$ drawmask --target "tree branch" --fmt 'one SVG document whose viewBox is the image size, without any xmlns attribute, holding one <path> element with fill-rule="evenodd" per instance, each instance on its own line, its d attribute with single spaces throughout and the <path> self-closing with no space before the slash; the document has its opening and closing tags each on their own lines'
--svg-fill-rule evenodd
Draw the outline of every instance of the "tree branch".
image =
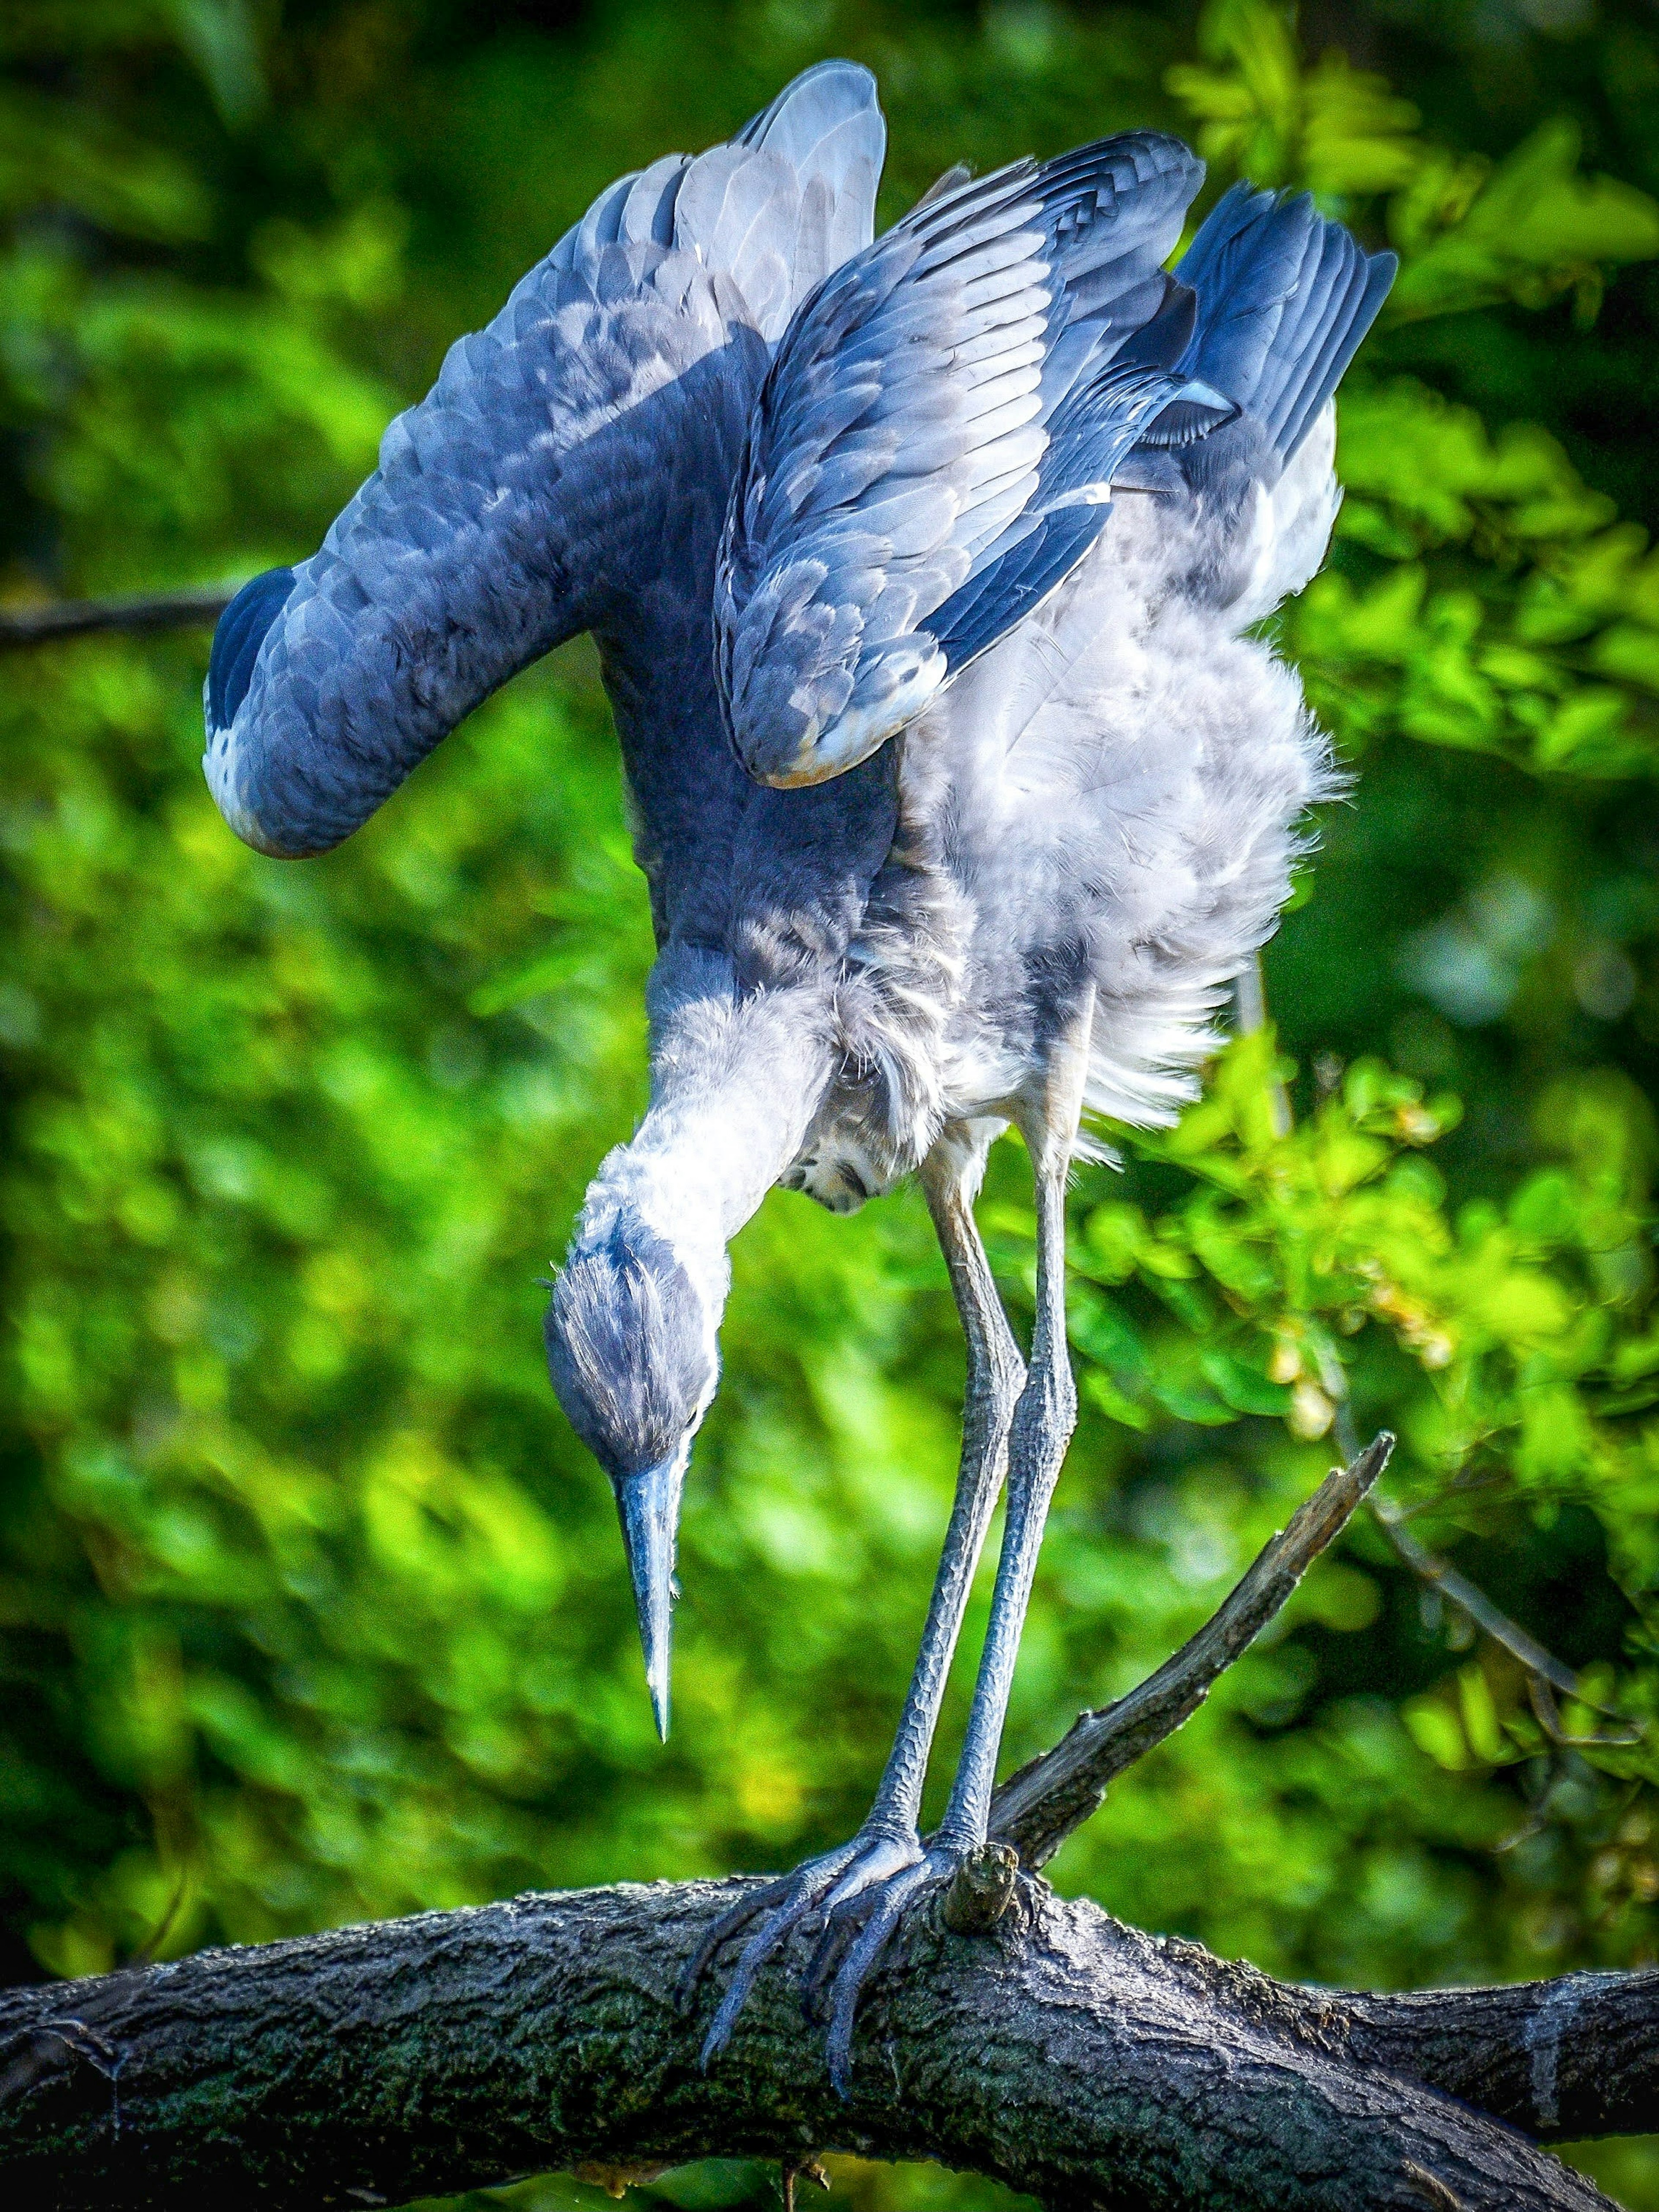
<svg viewBox="0 0 1659 2212">
<path fill-rule="evenodd" d="M 1081 1715 L 1060 1743 L 1012 1775 L 995 1794 L 991 1814 L 992 1838 L 1013 1844 L 1028 1869 L 1044 1865 L 1070 1834 L 1097 1809 L 1112 1779 L 1180 1727 L 1206 1698 L 1212 1686 L 1289 1599 L 1310 1565 L 1338 1534 L 1386 1467 L 1395 1439 L 1384 1431 L 1345 1468 L 1336 1469 L 1263 1550 L 1214 1615 L 1165 1665 L 1115 1705 Z"/>
<path fill-rule="evenodd" d="M 0 608 L 0 650 L 41 644 L 99 632 L 149 633 L 172 628 L 214 624 L 230 602 L 237 586 L 198 587 L 173 592 L 122 599 L 66 601 L 30 606 Z"/>
<path fill-rule="evenodd" d="M 1516 1658 L 1526 1671 L 1537 1719 L 1551 1741 L 1565 1747 L 1625 1747 L 1641 1741 L 1642 1726 L 1584 1696 L 1574 1672 L 1492 1602 L 1480 1589 L 1422 1545 L 1407 1526 L 1404 1514 L 1381 1494 L 1371 1500 L 1373 1515 L 1401 1560 L 1431 1588 L 1465 1613 L 1473 1624 Z M 1575 1738 L 1565 1733 L 1554 1697 L 1557 1692 L 1570 1697 L 1618 1724 L 1620 1734 Z"/>
<path fill-rule="evenodd" d="M 1659 2124 L 1659 1968 L 1626 1972 L 1583 1972 L 1553 1980 L 1489 1989 L 1351 1996 L 1344 2001 L 1350 2021 L 1349 2049 L 1366 2063 L 1413 2074 L 1544 2141 L 1650 2132 Z"/>
<path fill-rule="evenodd" d="M 15 2212 L 136 2212 L 226 2191 L 266 2212 L 307 2212 L 319 2202 L 376 2205 L 575 2166 L 639 2173 L 713 2154 L 764 2155 L 796 2166 L 825 2147 L 976 2170 L 1058 2205 L 1241 2212 L 1370 2212 L 1370 2208 L 1455 2205 L 1464 2212 L 1588 2212 L 1607 2200 L 1521 2136 L 1459 2100 L 1471 2078 L 1511 2093 L 1511 2118 L 1537 2112 L 1540 2081 L 1572 2126 L 1621 2125 L 1653 2097 L 1659 1974 L 1584 1978 L 1537 1989 L 1370 2000 L 1296 1989 L 1119 1925 L 1091 1905 L 1041 1898 L 1035 1928 L 1019 1937 L 966 1940 L 925 1919 L 866 2002 L 848 2102 L 836 2099 L 787 1974 L 763 1975 L 726 2056 L 705 2077 L 695 2063 L 705 2022 L 678 2016 L 673 1985 L 708 1921 L 738 1893 L 730 1883 L 664 1885 L 549 1895 L 194 1959 L 89 1982 L 19 1990 L 0 1998 L 0 2153 Z M 1615 2114 L 1595 2107 L 1604 2030 L 1628 2058 Z"/>
</svg>

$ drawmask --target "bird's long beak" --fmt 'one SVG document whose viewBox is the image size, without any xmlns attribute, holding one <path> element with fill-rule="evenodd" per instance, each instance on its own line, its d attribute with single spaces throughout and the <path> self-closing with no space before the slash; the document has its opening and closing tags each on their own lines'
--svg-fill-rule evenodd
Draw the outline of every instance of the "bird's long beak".
<svg viewBox="0 0 1659 2212">
<path fill-rule="evenodd" d="M 684 1468 L 684 1452 L 641 1473 L 622 1479 L 616 1490 L 635 1595 L 647 1683 L 659 1735 L 665 1741 L 669 1731 L 672 1599 L 677 1594 L 673 1576 L 677 1528 Z"/>
</svg>

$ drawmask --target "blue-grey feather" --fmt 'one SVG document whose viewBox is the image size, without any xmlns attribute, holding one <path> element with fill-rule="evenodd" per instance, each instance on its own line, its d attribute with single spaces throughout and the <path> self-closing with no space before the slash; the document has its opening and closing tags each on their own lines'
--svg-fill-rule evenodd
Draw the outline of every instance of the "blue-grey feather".
<svg viewBox="0 0 1659 2212">
<path fill-rule="evenodd" d="M 210 777 L 241 833 L 274 850 L 315 851 L 349 831 L 472 703 L 563 634 L 592 627 L 615 713 L 659 953 L 650 986 L 652 1109 L 595 1179 L 548 1324 L 558 1395 L 621 1488 L 678 1474 L 712 1391 L 729 1237 L 779 1179 L 842 1207 L 912 1170 L 951 1128 L 979 1142 L 1043 1080 L 1046 1056 L 1091 986 L 1091 1104 L 1140 1122 L 1171 1118 L 1219 997 L 1283 902 L 1297 813 L 1322 787 L 1322 756 L 1293 673 L 1243 630 L 1317 562 L 1335 501 L 1325 447 L 1273 490 L 1370 323 L 1389 275 L 1301 203 L 1229 195 L 1173 279 L 1163 270 L 1201 169 L 1176 142 L 1137 134 L 976 183 L 954 173 L 886 240 L 869 244 L 882 127 L 867 74 L 835 63 L 799 78 L 724 149 L 665 159 L 605 192 L 483 331 L 453 348 L 430 398 L 388 430 L 380 467 L 308 563 L 258 582 L 225 617 L 209 675 Z M 805 722 L 907 712 L 926 655 L 963 680 L 928 713 L 922 743 L 887 748 L 813 788 L 773 790 L 751 781 L 727 744 L 720 700 L 743 702 L 748 738 L 794 744 Z M 1169 499 L 1132 503 L 1073 584 L 1131 465 Z M 647 1646 L 665 1656 L 665 1600 Z"/>
<path fill-rule="evenodd" d="M 723 698 L 735 745 L 756 774 L 790 778 L 818 735 L 855 707 L 853 743 L 879 742 L 885 707 L 924 658 L 954 639 L 978 652 L 994 639 L 995 588 L 962 597 L 992 567 L 1007 585 L 1007 623 L 1060 580 L 1087 538 L 1080 519 L 1039 528 L 1057 482 L 1072 483 L 1075 455 L 1052 431 L 1069 393 L 1091 387 L 1124 338 L 1167 307 L 1172 289 L 1160 269 L 1203 171 L 1180 142 L 1140 132 L 1084 148 L 1043 166 L 1021 162 L 977 181 L 957 179 L 931 193 L 893 230 L 843 266 L 796 313 L 763 390 L 727 526 L 716 610 Z M 926 473 L 935 496 L 923 501 L 898 488 Z M 872 561 L 865 552 L 872 532 L 888 543 Z M 817 605 L 831 620 L 803 619 Z"/>
<path fill-rule="evenodd" d="M 240 588 L 220 617 L 215 629 L 210 653 L 205 701 L 210 727 L 215 731 L 228 729 L 248 690 L 260 644 L 292 594 L 294 569 L 283 566 L 263 572 Z"/>
<path fill-rule="evenodd" d="M 219 669 L 235 671 L 234 704 L 228 682 L 210 683 L 209 713 L 222 737 L 206 764 L 222 806 L 241 835 L 274 852 L 325 850 L 361 823 L 447 732 L 517 670 L 582 627 L 612 627 L 632 607 L 642 629 L 704 629 L 715 544 L 745 419 L 773 339 L 800 295 L 824 276 L 840 242 L 868 240 L 884 131 L 869 73 L 840 63 L 796 81 L 750 129 L 750 143 L 694 159 L 673 155 L 610 189 L 518 288 L 490 328 L 452 347 L 431 395 L 387 429 L 380 468 L 294 578 L 290 596 L 240 659 L 226 642 Z"/>
<path fill-rule="evenodd" d="M 1309 195 L 1285 198 L 1242 184 L 1231 187 L 1201 227 L 1175 273 L 1199 297 L 1197 327 L 1181 363 L 1188 373 L 1217 386 L 1264 427 L 1281 464 L 1287 464 L 1332 394 L 1380 308 L 1398 264 L 1393 253 L 1367 255 L 1340 225 L 1319 216 Z"/>
<path fill-rule="evenodd" d="M 1075 567 L 1099 535 L 1106 508 L 1076 506 L 1042 515 L 1006 553 L 972 577 L 930 617 L 928 626 L 955 671 L 964 667 L 1022 619 Z"/>
<path fill-rule="evenodd" d="M 1066 577 L 1090 550 L 1110 516 L 1110 502 L 1104 495 L 1085 501 L 1075 495 L 1109 485 L 1119 465 L 1144 434 L 1143 427 L 1180 408 L 1188 438 L 1201 436 L 1231 418 L 1233 411 L 1207 388 L 1164 371 L 1114 362 L 1089 385 L 1069 395 L 1050 423 L 1050 443 L 1039 478 L 1042 507 L 1025 518 L 1017 540 L 971 578 L 931 617 L 928 625 L 956 672 L 1013 628 Z"/>
</svg>

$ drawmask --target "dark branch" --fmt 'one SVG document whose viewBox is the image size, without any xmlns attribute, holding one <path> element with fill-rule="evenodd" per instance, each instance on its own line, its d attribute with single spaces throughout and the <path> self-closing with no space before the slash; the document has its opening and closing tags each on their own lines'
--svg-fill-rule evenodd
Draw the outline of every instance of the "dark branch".
<svg viewBox="0 0 1659 2212">
<path fill-rule="evenodd" d="M 1574 1672 L 1504 1613 L 1478 1587 L 1425 1547 L 1406 1525 L 1404 1515 L 1389 1501 L 1379 1495 L 1371 1500 L 1374 1516 L 1401 1561 L 1428 1585 L 1468 1616 L 1472 1624 L 1514 1656 L 1526 1671 L 1534 1711 L 1541 1728 L 1552 1741 L 1563 1746 L 1626 1747 L 1641 1741 L 1641 1727 L 1583 1695 Z M 1618 1735 L 1574 1738 L 1565 1732 L 1555 1699 L 1559 1692 L 1620 1724 Z"/>
<path fill-rule="evenodd" d="M 737 1894 L 731 1883 L 665 1885 L 534 1897 L 0 1996 L 0 2160 L 13 2212 L 132 2212 L 233 2194 L 239 2206 L 308 2212 L 320 2202 L 373 2206 L 574 2166 L 629 2176 L 713 2154 L 763 2156 L 797 2167 L 827 2147 L 981 2172 L 1055 2204 L 1141 2212 L 1342 2212 L 1454 2204 L 1468 2212 L 1606 2212 L 1607 2199 L 1509 2126 L 1556 2118 L 1576 2130 L 1650 2124 L 1659 1974 L 1581 1978 L 1540 1989 L 1373 1999 L 1291 1988 L 1042 1894 L 1030 1933 L 969 1940 L 923 1919 L 860 2015 L 851 2099 L 837 2100 L 792 1984 L 806 1947 L 762 1978 L 728 2053 L 705 2077 L 695 2063 L 706 2019 L 681 2019 L 672 1992 L 708 1921 Z M 1605 2042 L 1619 2088 L 1598 2107 Z M 1493 2100 L 1485 2114 L 1462 2100 L 1473 2087 Z"/>
<path fill-rule="evenodd" d="M 143 633 L 215 623 L 234 595 L 236 586 L 204 587 L 133 598 L 60 602 L 34 606 L 0 608 L 0 649 L 35 645 L 100 632 Z"/>
<path fill-rule="evenodd" d="M 1012 1776 L 995 1794 L 991 1814 L 992 1836 L 1015 1845 L 1025 1867 L 1040 1868 L 1101 1805 L 1110 1781 L 1181 1726 L 1204 1701 L 1214 1682 L 1239 1656 L 1291 1595 L 1307 1569 L 1336 1537 L 1387 1465 L 1395 1439 L 1384 1431 L 1345 1468 L 1335 1470 L 1261 1553 L 1212 1619 L 1165 1665 L 1113 1705 L 1082 1715 L 1060 1744 Z"/>
<path fill-rule="evenodd" d="M 1407 2071 L 1543 2140 L 1650 2132 L 1659 2124 L 1659 1968 L 1630 1972 L 1583 1972 L 1553 1980 L 1492 1989 L 1351 1996 L 1343 2002 L 1352 2021 L 1348 2048 L 1366 2063 Z"/>
<path fill-rule="evenodd" d="M 1281 1984 L 1247 1964 L 1219 1962 L 1198 1945 L 1165 1938 L 1160 1948 L 1172 1971 L 1189 1972 L 1194 1990 L 1225 1992 L 1225 2005 L 1250 2018 L 1283 2021 L 1334 2053 L 1445 2093 L 1540 2142 L 1649 2133 L 1659 2124 L 1659 1969 L 1577 1973 L 1551 1980 L 1492 1987 L 1375 1994 Z"/>
</svg>

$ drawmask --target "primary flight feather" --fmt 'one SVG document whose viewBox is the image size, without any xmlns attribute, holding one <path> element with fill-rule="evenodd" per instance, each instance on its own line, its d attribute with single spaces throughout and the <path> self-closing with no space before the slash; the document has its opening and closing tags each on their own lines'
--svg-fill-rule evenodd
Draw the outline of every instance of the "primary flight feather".
<svg viewBox="0 0 1659 2212">
<path fill-rule="evenodd" d="M 827 2004 L 831 2074 L 847 2087 L 858 1993 L 904 1911 L 984 1842 L 1003 1718 L 1044 1518 L 1075 1413 L 1064 1320 L 1064 1179 L 1094 1114 L 1145 1127 L 1172 1120 L 1213 1041 L 1212 1018 L 1283 908 L 1300 817 L 1329 783 L 1325 750 L 1292 672 L 1248 632 L 1322 560 L 1336 509 L 1332 398 L 1395 270 L 1301 199 L 1234 187 L 1167 270 L 1203 168 L 1178 140 L 1138 131 L 976 180 L 954 171 L 879 240 L 872 222 L 885 132 L 867 71 L 830 62 L 804 74 L 728 144 L 623 178 L 520 284 L 492 325 L 453 347 L 432 393 L 387 429 L 378 468 L 310 559 L 254 580 L 222 618 L 205 688 L 208 781 L 236 833 L 276 856 L 323 852 L 357 828 L 469 710 L 531 661 L 583 629 L 596 635 L 619 734 L 659 950 L 649 988 L 652 1101 L 639 1130 L 599 1165 L 554 1292 L 545 1332 L 554 1388 L 616 1491 L 657 1722 L 666 1734 L 675 1534 L 692 1438 L 716 1390 L 729 1240 L 779 1182 L 844 1212 L 916 1174 L 946 1257 L 969 1349 L 961 1475 L 914 1678 L 872 1811 L 853 1840 L 748 1899 L 714 1928 L 687 1975 L 686 2002 L 721 1943 L 753 1927 L 703 2045 L 722 2050 L 757 1972 L 808 1914 L 823 1925 L 806 1986 Z M 1032 1156 L 1038 1224 L 1036 1317 L 1026 1368 L 999 1303 L 971 1211 L 990 1142 L 1013 1123 Z M 916 1830 L 927 1760 L 975 1563 L 1005 1479 L 1006 1526 L 968 1732 L 943 1823 L 925 1845 Z"/>
</svg>

